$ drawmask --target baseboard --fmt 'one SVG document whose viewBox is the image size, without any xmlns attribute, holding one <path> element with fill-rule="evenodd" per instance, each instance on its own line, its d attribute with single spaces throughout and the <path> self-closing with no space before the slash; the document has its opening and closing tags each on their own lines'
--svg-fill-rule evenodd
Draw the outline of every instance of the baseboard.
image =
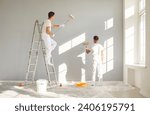
<svg viewBox="0 0 150 115">
<path fill-rule="evenodd" d="M 142 90 L 141 89 L 140 94 L 147 98 L 150 98 L 150 94 Z"/>
</svg>

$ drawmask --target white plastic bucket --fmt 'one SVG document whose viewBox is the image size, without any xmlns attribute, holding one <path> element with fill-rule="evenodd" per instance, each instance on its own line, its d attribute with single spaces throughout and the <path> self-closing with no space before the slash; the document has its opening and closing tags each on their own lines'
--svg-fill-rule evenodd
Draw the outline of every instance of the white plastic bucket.
<svg viewBox="0 0 150 115">
<path fill-rule="evenodd" d="M 47 87 L 48 81 L 44 79 L 40 79 L 36 81 L 37 88 L 37 92 L 40 94 L 44 94 L 47 93 Z"/>
</svg>

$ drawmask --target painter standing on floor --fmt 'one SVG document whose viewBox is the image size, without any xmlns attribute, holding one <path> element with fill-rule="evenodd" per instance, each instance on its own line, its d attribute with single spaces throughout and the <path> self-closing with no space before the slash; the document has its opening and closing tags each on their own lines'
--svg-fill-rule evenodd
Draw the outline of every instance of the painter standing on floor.
<svg viewBox="0 0 150 115">
<path fill-rule="evenodd" d="M 92 78 L 93 84 L 92 84 L 93 86 L 96 80 L 96 71 L 98 73 L 98 77 L 100 81 L 103 77 L 102 67 L 103 59 L 103 54 L 104 48 L 103 47 L 99 42 L 99 37 L 98 36 L 94 36 L 93 39 L 94 44 L 93 45 L 91 49 L 90 49 L 86 47 L 86 52 L 88 55 L 91 51 L 93 60 L 91 61 L 93 61 L 92 64 L 93 64 L 92 71 Z"/>
<path fill-rule="evenodd" d="M 52 65 L 51 62 L 51 57 L 52 55 L 51 54 L 53 50 L 54 50 L 57 45 L 57 43 L 54 39 L 53 41 L 54 36 L 55 36 L 51 30 L 52 30 L 52 27 L 56 28 L 63 27 L 64 27 L 63 23 L 62 25 L 53 25 L 52 22 L 54 19 L 55 13 L 51 11 L 51 12 L 48 13 L 48 18 L 44 23 L 42 30 L 42 38 L 45 44 L 46 49 L 46 53 L 45 60 L 48 65 Z"/>
</svg>

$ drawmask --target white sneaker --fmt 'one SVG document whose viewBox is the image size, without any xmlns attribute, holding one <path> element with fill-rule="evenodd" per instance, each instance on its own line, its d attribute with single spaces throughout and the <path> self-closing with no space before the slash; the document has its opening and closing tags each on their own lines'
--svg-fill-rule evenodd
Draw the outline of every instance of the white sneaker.
<svg viewBox="0 0 150 115">
<path fill-rule="evenodd" d="M 49 62 L 48 60 L 48 65 L 53 66 L 52 61 L 52 57 L 51 55 Z"/>
<path fill-rule="evenodd" d="M 45 62 L 47 63 L 45 64 L 52 66 L 53 65 L 50 60 Z"/>
<path fill-rule="evenodd" d="M 53 64 L 52 65 L 51 60 L 52 56 L 50 54 L 50 58 L 46 59 L 48 58 L 45 57 L 46 64 L 52 66 Z"/>
<path fill-rule="evenodd" d="M 53 65 L 50 61 L 48 64 L 49 66 L 53 66 Z"/>
</svg>

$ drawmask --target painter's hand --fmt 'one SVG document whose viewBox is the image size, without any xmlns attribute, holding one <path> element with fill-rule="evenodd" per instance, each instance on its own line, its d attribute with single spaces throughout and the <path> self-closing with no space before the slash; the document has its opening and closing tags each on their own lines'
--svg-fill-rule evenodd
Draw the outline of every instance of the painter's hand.
<svg viewBox="0 0 150 115">
<path fill-rule="evenodd" d="M 56 37 L 55 36 L 55 34 L 52 34 L 52 38 Z"/>
<path fill-rule="evenodd" d="M 63 28 L 65 27 L 65 24 L 62 24 L 58 27 Z"/>
<path fill-rule="evenodd" d="M 88 54 L 92 51 L 90 49 L 86 48 L 86 53 Z"/>
</svg>

